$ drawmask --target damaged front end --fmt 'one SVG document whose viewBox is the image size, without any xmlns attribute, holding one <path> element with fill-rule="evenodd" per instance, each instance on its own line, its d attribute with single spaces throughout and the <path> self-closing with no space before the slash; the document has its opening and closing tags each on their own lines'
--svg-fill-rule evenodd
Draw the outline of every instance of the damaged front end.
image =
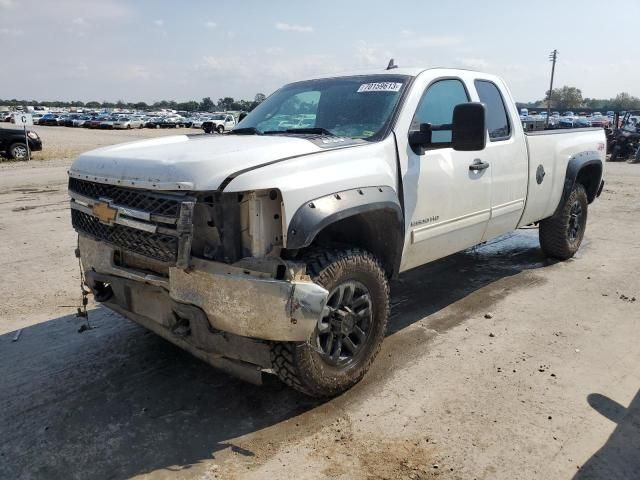
<svg viewBox="0 0 640 480">
<path fill-rule="evenodd" d="M 308 278 L 305 265 L 283 259 L 280 255 L 283 243 L 280 193 L 274 190 L 236 194 L 147 191 L 71 177 L 69 184 L 73 227 L 79 232 L 79 252 L 87 284 L 98 301 L 165 338 L 211 364 L 250 381 L 259 382 L 262 370 L 270 370 L 269 341 L 308 341 L 325 306 L 328 292 Z"/>
</svg>

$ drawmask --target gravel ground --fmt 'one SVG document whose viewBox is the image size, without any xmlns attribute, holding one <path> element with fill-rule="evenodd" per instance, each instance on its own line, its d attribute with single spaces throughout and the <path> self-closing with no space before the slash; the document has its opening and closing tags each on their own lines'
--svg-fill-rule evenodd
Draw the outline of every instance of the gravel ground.
<svg viewBox="0 0 640 480">
<path fill-rule="evenodd" d="M 390 333 L 373 368 L 362 383 L 340 397 L 326 402 L 312 401 L 272 381 L 263 387 L 250 386 L 216 371 L 154 335 L 103 308 L 90 305 L 91 330 L 77 333 L 82 321 L 72 315 L 79 299 L 79 282 L 65 189 L 68 160 L 0 164 L 0 292 L 0 430 L 0 478 L 127 479 L 262 479 L 267 478 L 330 479 L 638 479 L 640 470 L 640 299 L 640 166 L 608 163 L 607 184 L 601 198 L 591 207 L 585 243 L 575 259 L 562 263 L 548 262 L 539 252 L 536 230 L 524 230 L 406 273 L 392 285 L 392 316 Z M 41 127 L 46 144 L 75 151 L 148 132 L 99 132 Z M 11 342 L 18 328 L 23 329 L 17 342 Z"/>
</svg>

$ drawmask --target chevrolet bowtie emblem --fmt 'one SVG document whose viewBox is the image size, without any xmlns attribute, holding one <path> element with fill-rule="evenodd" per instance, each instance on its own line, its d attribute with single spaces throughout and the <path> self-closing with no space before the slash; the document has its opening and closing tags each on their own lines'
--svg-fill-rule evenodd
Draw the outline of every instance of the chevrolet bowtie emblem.
<svg viewBox="0 0 640 480">
<path fill-rule="evenodd" d="M 107 224 L 111 224 L 115 221 L 117 214 L 117 209 L 111 207 L 108 203 L 104 202 L 100 202 L 93 205 L 92 210 L 93 214 L 103 223 Z"/>
</svg>

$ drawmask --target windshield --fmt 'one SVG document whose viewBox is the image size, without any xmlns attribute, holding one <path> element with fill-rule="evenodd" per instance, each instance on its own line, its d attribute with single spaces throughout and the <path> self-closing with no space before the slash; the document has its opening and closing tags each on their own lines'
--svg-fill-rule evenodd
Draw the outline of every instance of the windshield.
<svg viewBox="0 0 640 480">
<path fill-rule="evenodd" d="M 214 115 L 210 117 L 210 120 L 224 120 L 224 115 Z"/>
<path fill-rule="evenodd" d="M 294 133 L 301 128 L 300 133 L 314 133 L 310 129 L 332 135 L 363 139 L 373 139 L 383 133 L 390 121 L 393 113 L 406 86 L 408 77 L 397 75 L 374 75 L 333 78 L 300 82 L 288 85 L 275 92 L 244 118 L 234 130 L 246 129 L 256 129 L 256 133 L 276 133 L 283 132 Z"/>
</svg>

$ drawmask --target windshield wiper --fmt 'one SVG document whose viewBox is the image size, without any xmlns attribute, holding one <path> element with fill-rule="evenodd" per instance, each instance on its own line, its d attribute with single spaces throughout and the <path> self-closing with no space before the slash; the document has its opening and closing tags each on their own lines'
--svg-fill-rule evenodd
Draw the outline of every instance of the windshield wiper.
<svg viewBox="0 0 640 480">
<path fill-rule="evenodd" d="M 247 127 L 245 128 L 239 128 L 231 130 L 230 134 L 249 135 L 261 135 L 264 133 L 254 127 Z"/>
<path fill-rule="evenodd" d="M 305 128 L 294 128 L 285 130 L 286 133 L 291 133 L 312 134 L 319 134 L 331 136 L 336 136 L 332 132 L 324 128 L 320 127 L 309 127 Z"/>
<path fill-rule="evenodd" d="M 324 128 L 320 127 L 308 127 L 306 128 L 294 128 L 282 130 L 273 130 L 262 132 L 265 134 L 283 134 L 287 133 L 300 134 L 319 134 L 329 136 L 336 136 L 332 132 Z"/>
</svg>

